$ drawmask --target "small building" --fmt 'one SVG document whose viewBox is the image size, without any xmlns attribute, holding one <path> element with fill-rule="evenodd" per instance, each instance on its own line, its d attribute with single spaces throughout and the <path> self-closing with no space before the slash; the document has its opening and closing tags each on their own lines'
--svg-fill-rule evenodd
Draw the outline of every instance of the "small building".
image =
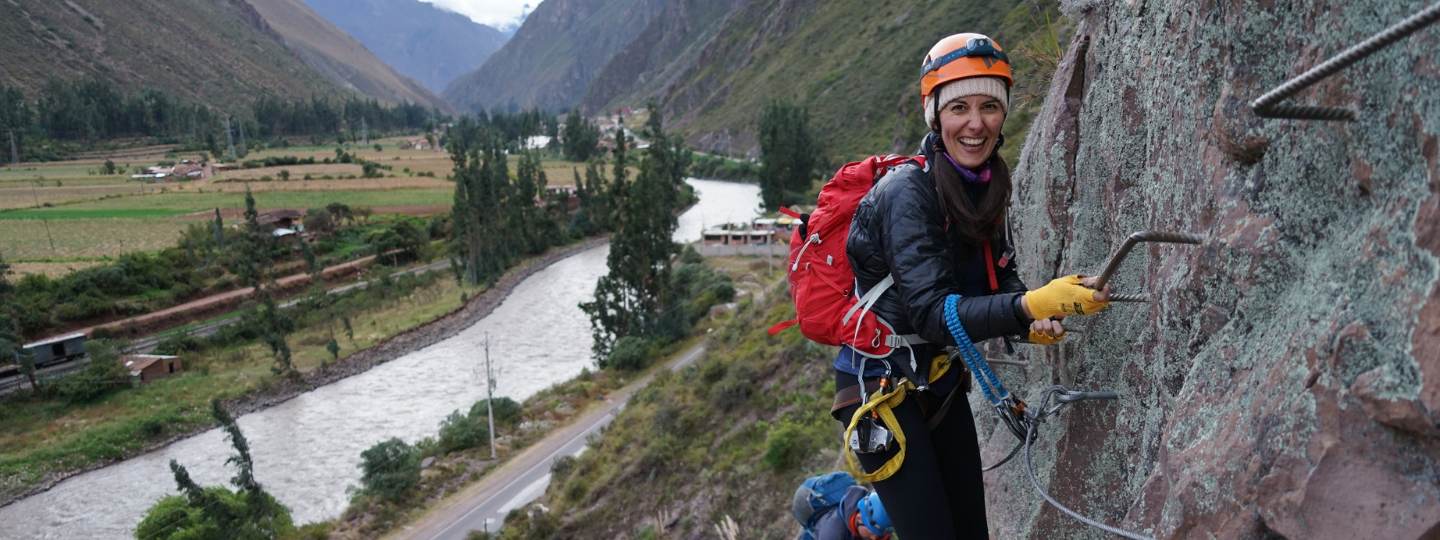
<svg viewBox="0 0 1440 540">
<path fill-rule="evenodd" d="M 303 215 L 301 212 L 289 209 L 282 209 L 262 213 L 257 216 L 257 223 L 269 230 L 289 229 L 293 231 L 302 229 L 299 225 Z"/>
<path fill-rule="evenodd" d="M 23 350 L 30 355 L 37 367 L 60 363 L 75 359 L 85 355 L 85 341 L 87 337 L 83 331 L 52 337 L 46 339 L 23 345 Z"/>
<path fill-rule="evenodd" d="M 140 384 L 147 384 L 156 380 L 168 377 L 183 371 L 183 365 L 179 357 L 170 355 L 136 354 L 123 356 L 121 360 L 124 366 L 129 372 L 133 382 Z"/>
<path fill-rule="evenodd" d="M 729 230 L 718 227 L 704 229 L 702 233 L 702 245 L 724 245 L 728 244 Z"/>
</svg>

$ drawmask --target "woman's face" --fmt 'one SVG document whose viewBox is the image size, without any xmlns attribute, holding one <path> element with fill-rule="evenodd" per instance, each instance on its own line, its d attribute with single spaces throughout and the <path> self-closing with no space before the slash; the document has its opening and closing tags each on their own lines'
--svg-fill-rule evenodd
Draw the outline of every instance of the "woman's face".
<svg viewBox="0 0 1440 540">
<path fill-rule="evenodd" d="M 989 158 L 996 147 L 1006 115 L 1004 108 L 999 100 L 985 95 L 969 95 L 952 101 L 942 106 L 939 116 L 941 138 L 948 153 L 960 165 L 972 169 L 977 168 Z"/>
</svg>

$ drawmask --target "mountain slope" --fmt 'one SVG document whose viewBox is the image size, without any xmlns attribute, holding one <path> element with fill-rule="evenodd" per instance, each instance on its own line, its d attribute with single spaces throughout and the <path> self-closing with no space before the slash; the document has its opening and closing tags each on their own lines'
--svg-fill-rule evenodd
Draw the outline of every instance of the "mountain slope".
<svg viewBox="0 0 1440 540">
<path fill-rule="evenodd" d="M 664 96 L 693 65 L 706 61 L 701 56 L 705 45 L 725 25 L 736 8 L 745 4 L 747 0 L 678 0 L 664 4 L 661 12 L 625 47 L 612 57 L 587 86 L 581 105 L 586 111 L 597 112 L 607 110 L 611 104 L 622 101 L 626 104 L 639 105 L 654 97 Z"/>
<path fill-rule="evenodd" d="M 697 60 L 686 62 L 659 100 L 668 122 L 700 149 L 754 155 L 759 151 L 755 134 L 760 110 L 771 100 L 786 99 L 809 108 L 814 128 L 830 151 L 844 155 L 907 149 L 924 132 L 919 112 L 916 68 L 930 45 L 944 35 L 969 30 L 986 32 L 1013 50 L 1016 35 L 1001 31 L 1002 21 L 1021 1 L 944 0 L 921 3 L 903 1 L 839 0 L 832 1 L 788 0 L 777 3 L 751 0 L 734 12 L 724 28 L 706 43 Z M 642 99 L 644 88 L 616 99 L 632 103 Z M 1020 77 L 1016 93 L 1038 82 Z"/>
<path fill-rule="evenodd" d="M 339 89 L 289 51 L 254 9 L 242 0 L 132 0 L 121 3 L 107 0 L 0 0 L 0 82 L 33 93 L 50 78 L 66 80 L 89 76 L 110 81 L 125 89 L 156 88 L 177 96 L 222 107 L 249 103 L 262 90 L 287 98 L 302 98 L 333 93 Z"/>
<path fill-rule="evenodd" d="M 442 92 L 449 83 L 464 74 L 476 69 L 508 40 L 508 36 L 496 29 L 476 23 L 459 14 L 443 10 L 418 0 L 305 0 L 311 8 L 362 43 L 379 58 L 399 72 L 419 82 L 434 93 Z"/>
<path fill-rule="evenodd" d="M 414 81 L 399 74 L 353 38 L 310 9 L 302 0 L 248 0 L 286 45 L 310 66 L 338 85 L 385 102 L 394 103 L 408 102 L 448 110 L 448 104 Z"/>
<path fill-rule="evenodd" d="M 463 76 L 451 83 L 442 95 L 460 110 L 526 108 L 537 107 L 550 110 L 570 108 L 580 102 L 590 81 L 616 53 L 631 43 L 661 9 L 662 0 L 547 0 L 538 6 L 512 38 L 477 70 Z"/>
</svg>

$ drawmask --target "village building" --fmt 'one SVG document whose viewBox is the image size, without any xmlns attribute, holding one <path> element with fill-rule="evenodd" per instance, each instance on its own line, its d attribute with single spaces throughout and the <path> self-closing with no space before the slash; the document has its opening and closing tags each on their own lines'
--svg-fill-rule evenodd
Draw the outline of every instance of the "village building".
<svg viewBox="0 0 1440 540">
<path fill-rule="evenodd" d="M 133 384 L 147 384 L 156 380 L 168 377 L 183 371 L 183 365 L 179 357 L 171 355 L 135 354 L 123 356 L 121 361 L 130 374 Z"/>
<path fill-rule="evenodd" d="M 297 210 L 285 209 L 263 212 L 257 216 L 257 223 L 264 229 L 271 233 L 274 237 L 283 238 L 296 236 L 304 230 L 302 220 L 303 214 Z"/>
</svg>

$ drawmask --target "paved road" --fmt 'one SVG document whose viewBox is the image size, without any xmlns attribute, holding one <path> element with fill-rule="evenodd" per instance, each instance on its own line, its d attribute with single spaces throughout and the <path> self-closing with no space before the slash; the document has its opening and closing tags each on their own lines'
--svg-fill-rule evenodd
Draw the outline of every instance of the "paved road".
<svg viewBox="0 0 1440 540">
<path fill-rule="evenodd" d="M 471 530 L 497 531 L 502 524 L 507 513 L 540 497 L 550 482 L 550 466 L 556 458 L 568 455 L 578 455 L 586 449 L 589 436 L 609 423 L 635 392 L 650 382 L 653 373 L 628 385 L 609 396 L 604 404 L 591 408 L 570 424 L 557 430 L 500 466 L 484 478 L 450 498 L 418 521 L 392 534 L 392 538 L 431 540 L 463 540 Z M 693 363 L 704 355 L 705 345 L 699 344 L 687 350 L 667 367 L 671 370 L 678 370 Z"/>
</svg>

